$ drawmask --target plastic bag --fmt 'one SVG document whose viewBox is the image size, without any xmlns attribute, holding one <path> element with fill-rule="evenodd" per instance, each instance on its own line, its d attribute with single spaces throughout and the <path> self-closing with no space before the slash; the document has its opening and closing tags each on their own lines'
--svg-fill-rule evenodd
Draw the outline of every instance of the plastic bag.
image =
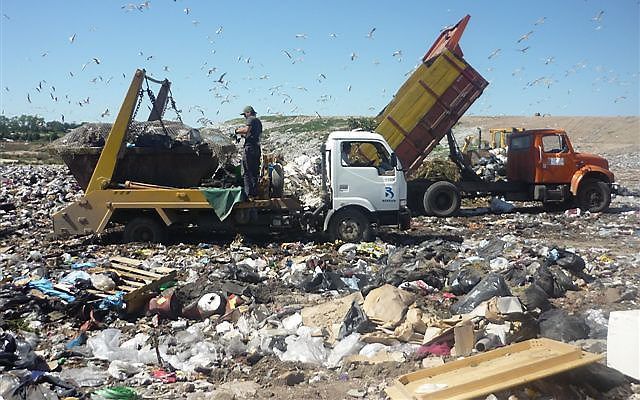
<svg viewBox="0 0 640 400">
<path fill-rule="evenodd" d="M 339 366 L 343 358 L 352 355 L 357 354 L 364 347 L 364 343 L 360 342 L 360 334 L 356 333 L 353 333 L 343 339 L 334 346 L 329 355 L 325 364 L 328 368 L 334 368 Z"/>
<path fill-rule="evenodd" d="M 88 367 L 74 368 L 66 368 L 61 371 L 60 376 L 61 379 L 73 381 L 78 385 L 82 387 L 95 387 L 103 385 L 110 377 L 106 370 L 93 366 L 86 366 Z"/>
<path fill-rule="evenodd" d="M 595 339 L 600 339 L 607 338 L 608 328 L 608 319 L 605 315 L 605 313 L 601 310 L 590 309 L 585 312 L 584 317 L 586 325 L 589 327 L 589 337 Z"/>
<path fill-rule="evenodd" d="M 457 295 L 462 295 L 467 293 L 473 289 L 481 280 L 481 273 L 474 268 L 467 266 L 463 266 L 458 269 L 452 272 L 449 276 L 450 287 L 452 292 Z"/>
<path fill-rule="evenodd" d="M 451 309 L 454 314 L 462 314 L 470 312 L 479 304 L 496 296 L 500 297 L 512 295 L 510 290 L 505 281 L 502 275 L 495 273 L 490 273 L 483 278 L 462 300 L 452 305 Z"/>
<path fill-rule="evenodd" d="M 571 315 L 562 310 L 554 309 L 545 312 L 541 314 L 539 320 L 540 336 L 564 342 L 568 342 L 588 338 L 589 334 L 589 328 L 583 318 Z"/>
<path fill-rule="evenodd" d="M 110 375 L 116 379 L 120 380 L 124 380 L 131 376 L 136 374 L 140 372 L 143 365 L 144 364 L 125 362 L 127 361 L 115 360 L 110 363 L 107 371 Z"/>
<path fill-rule="evenodd" d="M 274 353 L 278 356 L 281 361 L 296 361 L 320 365 L 324 363 L 327 357 L 327 351 L 324 346 L 322 338 L 316 337 L 311 337 L 311 333 L 310 329 L 301 329 L 298 336 L 288 336 L 285 340 L 287 347 L 286 351 L 282 352 L 274 348 Z"/>
</svg>

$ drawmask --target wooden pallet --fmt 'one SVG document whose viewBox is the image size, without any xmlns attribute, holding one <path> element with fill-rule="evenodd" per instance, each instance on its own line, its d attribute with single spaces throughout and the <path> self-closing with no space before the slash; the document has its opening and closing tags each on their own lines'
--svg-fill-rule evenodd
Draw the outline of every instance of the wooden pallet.
<svg viewBox="0 0 640 400">
<path fill-rule="evenodd" d="M 114 294 L 118 291 L 125 292 L 124 301 L 127 306 L 127 313 L 135 312 L 142 308 L 148 299 L 165 283 L 175 279 L 176 271 L 177 270 L 163 267 L 159 267 L 151 271 L 141 269 L 142 261 L 124 257 L 115 256 L 110 258 L 110 266 L 92 269 L 91 272 L 102 272 L 109 271 L 115 273 L 122 279 L 123 283 L 112 291 L 89 290 L 88 292 L 103 298 Z"/>
<path fill-rule="evenodd" d="M 582 351 L 580 348 L 549 339 L 532 339 L 527 341 L 514 344 L 484 353 L 447 363 L 441 366 L 419 370 L 399 377 L 393 386 L 387 387 L 386 391 L 392 400 L 433 400 L 437 399 L 460 400 L 473 398 L 518 385 L 602 360 L 605 356 Z"/>
</svg>

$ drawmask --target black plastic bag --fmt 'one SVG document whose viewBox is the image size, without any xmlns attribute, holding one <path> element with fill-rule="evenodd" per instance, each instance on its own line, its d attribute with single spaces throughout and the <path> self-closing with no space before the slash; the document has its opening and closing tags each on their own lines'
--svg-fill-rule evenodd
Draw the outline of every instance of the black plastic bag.
<svg viewBox="0 0 640 400">
<path fill-rule="evenodd" d="M 341 290 L 347 288 L 347 285 L 340 279 L 340 275 L 331 271 L 323 271 L 304 281 L 302 285 L 302 289 L 307 292 L 314 292 L 314 293 L 327 291 L 330 290 Z"/>
<path fill-rule="evenodd" d="M 237 265 L 229 264 L 228 267 L 229 278 L 249 283 L 258 283 L 263 280 L 253 269 L 245 265 L 241 264 Z"/>
<path fill-rule="evenodd" d="M 527 287 L 524 292 L 520 297 L 521 301 L 529 311 L 538 308 L 543 311 L 549 310 L 551 307 L 548 294 L 536 283 L 533 283 Z"/>
<path fill-rule="evenodd" d="M 490 273 L 483 278 L 470 292 L 459 301 L 453 304 L 451 308 L 452 313 L 457 314 L 462 314 L 470 312 L 481 303 L 494 297 L 512 296 L 511 292 L 503 276 L 497 273 Z"/>
<path fill-rule="evenodd" d="M 565 311 L 557 309 L 552 309 L 541 314 L 539 320 L 540 336 L 564 342 L 568 342 L 588 338 L 589 332 L 589 328 L 582 317 L 570 315 Z"/>
<path fill-rule="evenodd" d="M 463 266 L 451 273 L 448 278 L 449 284 L 452 292 L 456 295 L 462 295 L 471 291 L 481 280 L 481 275 L 479 271 L 474 268 L 467 266 Z"/>
</svg>

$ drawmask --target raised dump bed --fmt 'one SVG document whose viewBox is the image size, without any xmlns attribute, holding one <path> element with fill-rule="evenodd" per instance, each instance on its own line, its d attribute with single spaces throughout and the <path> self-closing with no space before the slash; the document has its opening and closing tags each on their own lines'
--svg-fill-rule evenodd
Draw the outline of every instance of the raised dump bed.
<svg viewBox="0 0 640 400">
<path fill-rule="evenodd" d="M 410 172 L 416 170 L 427 156 L 481 94 L 488 83 L 474 68 L 465 61 L 458 43 L 470 17 L 468 15 L 452 28 L 444 30 L 423 58 L 422 62 L 397 92 L 392 100 L 375 119 L 378 124 L 376 131 L 381 134 L 395 151 L 404 168 Z"/>
</svg>

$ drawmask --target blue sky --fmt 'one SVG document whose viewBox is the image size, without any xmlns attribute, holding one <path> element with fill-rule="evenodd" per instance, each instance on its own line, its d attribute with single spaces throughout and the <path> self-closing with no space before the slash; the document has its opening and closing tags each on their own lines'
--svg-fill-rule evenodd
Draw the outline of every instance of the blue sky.
<svg viewBox="0 0 640 400">
<path fill-rule="evenodd" d="M 0 112 L 9 117 L 22 114 L 39 114 L 49 120 L 60 120 L 63 114 L 67 122 L 100 121 L 112 123 L 136 68 L 145 68 L 154 78 L 168 78 L 172 83 L 172 92 L 185 122 L 197 127 L 206 119 L 217 122 L 237 117 L 244 105 L 252 104 L 259 114 L 350 115 L 374 116 L 384 107 L 434 41 L 442 27 L 454 24 L 468 13 L 472 17 L 460 44 L 467 60 L 491 83 L 467 114 L 486 115 L 530 115 L 537 112 L 555 115 L 639 115 L 640 69 L 640 5 L 638 0 L 442 1 L 265 1 L 255 2 L 160 0 L 138 3 L 107 1 L 54 1 L 0 0 Z M 527 39 L 517 40 L 532 30 Z"/>
</svg>

